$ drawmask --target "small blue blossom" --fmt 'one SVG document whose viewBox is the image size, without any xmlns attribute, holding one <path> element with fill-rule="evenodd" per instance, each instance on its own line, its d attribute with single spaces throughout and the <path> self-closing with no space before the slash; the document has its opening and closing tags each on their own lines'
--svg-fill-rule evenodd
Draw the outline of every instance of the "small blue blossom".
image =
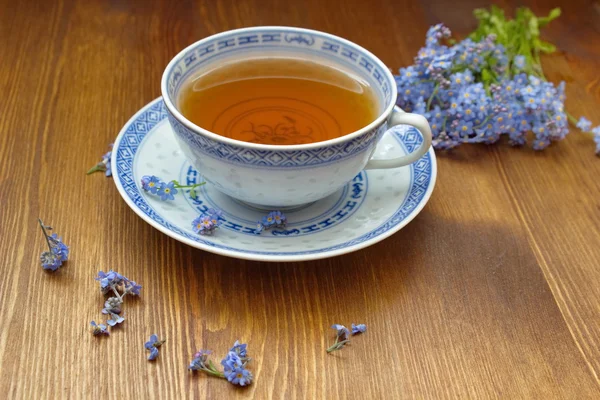
<svg viewBox="0 0 600 400">
<path fill-rule="evenodd" d="M 91 321 L 90 324 L 92 327 L 92 332 L 94 336 L 100 335 L 101 334 L 106 335 L 110 335 L 110 333 L 107 329 L 106 325 L 102 324 L 98 324 L 94 321 Z"/>
<path fill-rule="evenodd" d="M 175 183 L 172 181 L 168 183 L 162 183 L 158 189 L 158 190 L 156 194 L 160 196 L 161 200 L 165 201 L 168 200 L 174 200 L 174 195 L 178 193 L 178 190 L 174 187 Z"/>
<path fill-rule="evenodd" d="M 356 335 L 357 334 L 366 332 L 367 328 L 365 324 L 360 324 L 354 325 L 356 324 L 352 323 L 352 335 Z"/>
<path fill-rule="evenodd" d="M 246 368 L 247 361 L 238 355 L 238 353 L 234 351 L 230 351 L 227 355 L 221 362 L 224 368 L 224 377 L 231 383 L 235 385 L 244 386 L 248 385 L 252 383 L 253 377 L 251 373 Z M 232 349 L 240 349 L 237 341 Z M 245 346 L 244 348 L 244 354 L 245 352 Z"/>
<path fill-rule="evenodd" d="M 156 334 L 152 334 L 149 339 L 144 345 L 147 350 L 150 350 L 150 354 L 147 359 L 150 361 L 154 360 L 158 357 L 159 353 L 159 352 L 158 348 L 164 344 L 166 340 L 159 340 L 157 335 Z"/>
<path fill-rule="evenodd" d="M 246 386 L 251 384 L 253 380 L 253 376 L 251 372 L 246 369 L 245 366 L 240 366 L 224 373 L 227 380 L 231 383 L 235 385 L 242 386 Z"/>
<path fill-rule="evenodd" d="M 115 325 L 120 324 L 125 320 L 124 316 L 119 315 L 114 313 L 110 313 L 110 319 L 107 320 L 108 325 L 112 327 L 117 326 Z"/>
<path fill-rule="evenodd" d="M 336 324 L 332 325 L 332 328 L 336 330 L 336 334 L 339 339 L 342 340 L 346 340 L 350 335 L 350 331 L 344 326 L 339 324 Z"/>
<path fill-rule="evenodd" d="M 334 344 L 327 349 L 327 353 L 330 353 L 342 349 L 345 345 L 349 343 L 350 331 L 344 326 L 339 324 L 335 324 L 331 327 L 336 330 L 336 338 Z"/>
<path fill-rule="evenodd" d="M 120 314 L 121 312 L 121 307 L 122 301 L 117 297 L 111 297 L 105 301 L 104 306 L 102 313 L 107 315 L 112 313 L 115 314 Z"/>
<path fill-rule="evenodd" d="M 272 211 L 262 218 L 257 224 L 257 233 L 259 234 L 263 231 L 275 227 L 285 227 L 287 223 L 287 218 L 283 212 L 279 211 Z"/>
<path fill-rule="evenodd" d="M 591 129 L 591 133 L 593 133 L 595 135 L 600 135 L 600 126 L 596 126 L 595 128 Z"/>
<path fill-rule="evenodd" d="M 581 117 L 577 123 L 576 126 L 578 128 L 582 131 L 585 132 L 589 132 L 592 126 L 592 125 L 591 121 L 584 117 Z"/>
<path fill-rule="evenodd" d="M 525 67 L 525 63 L 526 61 L 525 56 L 521 55 L 518 55 L 514 57 L 513 62 L 514 66 L 519 70 L 523 70 Z"/>
<path fill-rule="evenodd" d="M 99 271 L 98 276 L 94 279 L 100 282 L 100 288 L 103 294 L 108 292 L 111 288 L 122 284 L 125 280 L 127 279 L 120 274 L 110 269 L 109 272 L 105 273 L 103 271 Z"/>
<path fill-rule="evenodd" d="M 213 223 L 211 217 L 208 215 L 201 215 L 192 221 L 192 228 L 195 233 L 202 235 L 211 235 L 218 226 Z"/>
<path fill-rule="evenodd" d="M 106 177 L 112 176 L 112 169 L 111 165 L 112 151 L 113 144 L 111 143 L 109 146 L 109 151 L 102 156 L 102 160 L 93 167 L 87 172 L 88 175 L 95 172 L 100 171 L 104 171 Z"/>
<path fill-rule="evenodd" d="M 195 354 L 193 359 L 188 367 L 189 370 L 194 371 L 209 370 L 210 366 L 207 364 L 208 358 L 212 351 L 208 350 L 200 350 Z"/>
<path fill-rule="evenodd" d="M 43 269 L 52 271 L 56 271 L 62 264 L 61 258 L 60 254 L 55 254 L 54 250 L 50 251 L 41 252 L 40 261 Z"/>
<path fill-rule="evenodd" d="M 126 285 L 125 292 L 133 295 L 138 296 L 140 295 L 140 290 L 142 289 L 142 285 L 137 284 L 135 281 L 130 281 L 128 280 Z"/>
<path fill-rule="evenodd" d="M 210 217 L 211 221 L 216 228 L 220 223 L 220 218 L 222 218 L 223 213 L 221 210 L 217 209 L 209 208 L 211 209 L 208 209 L 206 214 Z"/>
<path fill-rule="evenodd" d="M 156 195 L 159 189 L 162 185 L 162 181 L 156 176 L 152 175 L 153 176 L 147 176 L 147 175 L 142 177 L 141 181 L 142 187 L 142 189 L 149 192 Z"/>
<path fill-rule="evenodd" d="M 37 219 L 45 237 L 48 250 L 41 253 L 40 258 L 41 267 L 46 270 L 55 271 L 62 266 L 63 263 L 68 260 L 69 251 L 69 247 L 64 244 L 57 234 L 48 235 L 48 231 L 52 230 L 52 228 L 45 225 L 41 219 Z"/>
<path fill-rule="evenodd" d="M 236 340 L 233 346 L 229 351 L 232 352 L 236 353 L 242 359 L 247 357 L 247 344 L 241 344 Z"/>
</svg>

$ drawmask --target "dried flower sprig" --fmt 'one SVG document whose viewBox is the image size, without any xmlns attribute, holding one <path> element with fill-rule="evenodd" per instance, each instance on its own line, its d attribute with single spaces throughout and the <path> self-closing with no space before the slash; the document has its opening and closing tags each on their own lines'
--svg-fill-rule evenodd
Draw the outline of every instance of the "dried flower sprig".
<svg viewBox="0 0 600 400">
<path fill-rule="evenodd" d="M 365 324 L 356 324 L 356 326 L 353 322 L 351 325 L 351 329 L 352 335 L 354 335 L 366 332 L 367 328 Z"/>
<path fill-rule="evenodd" d="M 41 265 L 44 270 L 56 271 L 64 262 L 68 260 L 69 252 L 69 247 L 62 242 L 62 238 L 59 238 L 57 234 L 54 233 L 49 236 L 48 231 L 52 231 L 52 227 L 45 225 L 42 220 L 37 218 L 45 238 L 48 246 L 48 251 L 41 252 L 40 259 Z"/>
<path fill-rule="evenodd" d="M 214 376 L 221 378 L 226 378 L 222 372 L 218 371 L 212 360 L 208 360 L 208 356 L 211 354 L 211 350 L 201 350 L 195 354 L 193 359 L 187 369 L 191 371 L 202 371 Z"/>
<path fill-rule="evenodd" d="M 174 195 L 178 193 L 178 189 L 189 189 L 190 196 L 194 199 L 198 196 L 195 189 L 207 183 L 206 182 L 190 185 L 182 185 L 176 180 L 172 180 L 168 182 L 162 181 L 159 177 L 152 175 L 146 175 L 141 178 L 141 185 L 143 190 L 152 194 L 159 196 L 161 200 L 165 201 L 170 200 L 174 200 Z"/>
<path fill-rule="evenodd" d="M 279 211 L 271 211 L 265 216 L 257 224 L 257 229 L 256 231 L 258 235 L 263 231 L 276 227 L 281 228 L 285 227 L 287 223 L 287 218 L 283 212 Z"/>
<path fill-rule="evenodd" d="M 327 349 L 327 353 L 330 353 L 334 351 L 341 350 L 346 344 L 350 343 L 349 336 L 350 338 L 350 331 L 343 325 L 335 324 L 331 327 L 336 330 L 336 336 L 335 343 Z"/>
<path fill-rule="evenodd" d="M 223 214 L 221 210 L 211 208 L 204 214 L 199 215 L 197 218 L 192 221 L 192 228 L 195 233 L 202 235 L 212 235 L 216 229 L 218 229 L 222 215 Z"/>
<path fill-rule="evenodd" d="M 351 323 L 352 331 L 348 330 L 344 325 L 336 324 L 332 325 L 332 328 L 336 330 L 336 339 L 334 344 L 327 349 L 327 352 L 330 353 L 334 351 L 341 350 L 346 344 L 350 343 L 349 336 L 359 334 L 366 332 L 367 328 L 366 324 L 357 324 Z"/>
<path fill-rule="evenodd" d="M 121 313 L 124 299 L 127 295 L 139 296 L 142 286 L 135 282 L 112 270 L 106 272 L 100 271 L 95 279 L 99 282 L 101 292 L 106 295 L 110 292 L 114 294 L 105 301 L 102 313 L 111 317 L 105 322 L 112 327 L 116 326 L 124 322 L 125 318 Z"/>
<path fill-rule="evenodd" d="M 109 151 L 102 156 L 102 160 L 97 164 L 93 167 L 87 171 L 87 175 L 100 171 L 104 171 L 106 177 L 112 176 L 111 160 L 113 144 L 111 143 L 109 146 Z"/>
<path fill-rule="evenodd" d="M 167 340 L 159 340 L 157 335 L 156 334 L 152 334 L 149 339 L 144 345 L 147 350 L 150 350 L 150 354 L 147 359 L 151 361 L 155 360 L 158 356 L 159 354 L 159 350 L 158 348 L 163 345 L 166 341 Z"/>
<path fill-rule="evenodd" d="M 92 327 L 92 332 L 94 336 L 103 335 L 110 335 L 110 333 L 107 329 L 106 325 L 102 324 L 98 324 L 94 321 L 91 321 L 90 324 Z"/>
<path fill-rule="evenodd" d="M 227 355 L 221 362 L 225 372 L 220 372 L 208 357 L 212 353 L 208 350 L 201 350 L 195 354 L 193 359 L 188 368 L 191 371 L 202 371 L 217 377 L 226 379 L 232 384 L 240 386 L 246 386 L 252 383 L 253 379 L 252 373 L 246 368 L 247 364 L 251 359 L 247 354 L 247 344 L 241 344 L 237 340 L 229 351 Z"/>
</svg>

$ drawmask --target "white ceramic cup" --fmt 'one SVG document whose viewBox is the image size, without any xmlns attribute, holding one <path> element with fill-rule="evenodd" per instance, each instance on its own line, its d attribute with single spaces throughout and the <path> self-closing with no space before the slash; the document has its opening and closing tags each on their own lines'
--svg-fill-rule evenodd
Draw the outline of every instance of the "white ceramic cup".
<svg viewBox="0 0 600 400">
<path fill-rule="evenodd" d="M 427 152 L 431 144 L 432 134 L 427 120 L 421 115 L 406 113 L 396 106 L 397 88 L 393 75 L 379 59 L 363 48 L 351 42 L 333 35 L 301 28 L 272 26 L 237 29 L 210 36 L 187 47 L 174 57 L 165 69 L 161 84 L 162 95 L 169 114 L 169 119 L 184 154 L 199 171 L 205 180 L 227 195 L 252 205 L 267 209 L 284 209 L 319 200 L 337 191 L 364 169 L 398 168 L 415 162 Z M 266 56 L 285 56 L 321 62 L 349 72 L 367 82 L 372 87 L 379 104 L 378 117 L 364 128 L 341 137 L 325 141 L 299 145 L 265 145 L 240 141 L 218 135 L 194 124 L 184 117 L 177 107 L 178 97 L 183 84 L 189 77 L 224 63 Z M 415 126 L 424 137 L 423 144 L 408 155 L 386 160 L 370 160 L 380 139 L 389 128 L 399 124 Z"/>
</svg>

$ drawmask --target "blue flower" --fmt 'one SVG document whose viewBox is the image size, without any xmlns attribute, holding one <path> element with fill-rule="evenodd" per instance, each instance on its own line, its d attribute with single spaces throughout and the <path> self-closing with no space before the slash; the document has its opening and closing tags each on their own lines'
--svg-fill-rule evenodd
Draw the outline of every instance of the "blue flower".
<svg viewBox="0 0 600 400">
<path fill-rule="evenodd" d="M 592 125 L 591 121 L 584 117 L 581 117 L 577 123 L 576 126 L 578 128 L 582 131 L 585 132 L 589 132 L 592 126 Z"/>
<path fill-rule="evenodd" d="M 100 288 L 103 293 L 107 293 L 111 288 L 113 286 L 119 285 L 124 282 L 126 278 L 120 274 L 110 269 L 109 272 L 105 273 L 103 271 L 99 271 L 98 276 L 94 279 L 100 282 Z"/>
<path fill-rule="evenodd" d="M 104 171 L 106 177 L 112 176 L 111 160 L 112 156 L 111 150 L 113 146 L 112 142 L 109 146 L 109 151 L 102 156 L 102 160 L 89 170 L 88 169 L 87 175 L 98 171 Z"/>
<path fill-rule="evenodd" d="M 245 386 L 251 384 L 253 380 L 253 376 L 251 372 L 246 369 L 245 366 L 238 366 L 231 370 L 226 371 L 224 374 L 226 379 L 231 383 L 235 385 L 241 386 Z"/>
<path fill-rule="evenodd" d="M 168 183 L 162 183 L 159 188 L 156 194 L 160 196 L 161 200 L 165 201 L 168 200 L 174 200 L 174 195 L 178 193 L 178 190 L 174 187 L 175 183 L 172 181 Z"/>
<path fill-rule="evenodd" d="M 55 271 L 68 259 L 69 249 L 56 234 L 48 235 L 48 231 L 52 230 L 51 226 L 46 226 L 41 219 L 37 218 L 41 228 L 49 250 L 41 253 L 40 258 L 41 267 L 46 270 Z"/>
<path fill-rule="evenodd" d="M 41 252 L 40 261 L 43 269 L 53 271 L 55 271 L 62 265 L 61 256 L 60 254 L 56 254 L 54 250 L 50 251 Z"/>
<path fill-rule="evenodd" d="M 240 357 L 236 351 L 230 351 L 227 355 L 221 362 L 224 368 L 224 377 L 231 383 L 236 385 L 243 386 L 250 384 L 253 378 L 251 373 L 245 368 L 246 364 L 243 358 Z M 238 343 L 237 341 L 233 349 L 239 350 Z M 243 352 L 247 351 L 244 346 Z"/>
<path fill-rule="evenodd" d="M 525 63 L 526 61 L 525 56 L 521 55 L 518 55 L 514 57 L 513 62 L 514 66 L 519 70 L 523 70 L 525 67 Z"/>
<path fill-rule="evenodd" d="M 107 327 L 103 324 L 98 324 L 94 321 L 91 321 L 90 324 L 92 327 L 92 332 L 94 336 L 100 335 L 101 334 L 106 335 L 110 335 L 110 333 L 107 329 Z"/>
<path fill-rule="evenodd" d="M 126 290 L 127 293 L 138 296 L 140 295 L 140 290 L 142 289 L 142 285 L 137 284 L 135 281 L 129 281 L 128 279 L 127 283 Z"/>
<path fill-rule="evenodd" d="M 221 360 L 221 364 L 224 368 L 226 370 L 231 370 L 238 366 L 242 366 L 243 362 L 241 358 L 237 353 L 230 351 L 225 358 Z"/>
<path fill-rule="evenodd" d="M 216 228 L 220 223 L 219 219 L 222 218 L 223 212 L 220 210 L 211 208 L 207 210 L 207 214 L 210 218 L 212 223 Z"/>
<path fill-rule="evenodd" d="M 229 351 L 232 352 L 236 353 L 242 359 L 247 357 L 247 344 L 241 344 L 236 340 L 233 346 Z"/>
<path fill-rule="evenodd" d="M 598 126 L 596 127 L 592 129 L 591 128 L 591 133 L 593 133 L 595 135 L 600 135 L 600 126 Z"/>
<path fill-rule="evenodd" d="M 542 138 L 537 138 L 539 139 L 535 139 L 533 143 L 533 148 L 536 150 L 542 150 L 549 146 L 550 142 L 548 139 Z"/>
<path fill-rule="evenodd" d="M 189 370 L 194 371 L 204 370 L 208 369 L 208 365 L 207 363 L 208 357 L 211 353 L 211 351 L 209 350 L 200 350 L 200 351 L 196 353 L 188 368 Z"/>
<path fill-rule="evenodd" d="M 344 326 L 339 324 L 335 324 L 331 326 L 333 327 L 332 328 L 336 330 L 336 334 L 338 339 L 341 341 L 346 340 L 348 339 L 350 335 L 350 331 Z"/>
<path fill-rule="evenodd" d="M 458 127 L 458 131 L 461 136 L 467 136 L 471 134 L 473 130 L 473 123 L 469 121 L 460 121 Z"/>
<path fill-rule="evenodd" d="M 124 316 L 118 315 L 114 313 L 110 313 L 110 316 L 111 318 L 107 320 L 108 325 L 109 325 L 112 327 L 117 326 L 115 325 L 120 324 L 125 320 Z"/>
<path fill-rule="evenodd" d="M 367 328 L 365 324 L 360 324 L 354 325 L 356 324 L 352 323 L 352 335 L 353 335 L 366 332 Z"/>
<path fill-rule="evenodd" d="M 58 237 L 58 235 L 54 233 L 48 237 L 52 247 L 56 254 L 60 256 L 61 261 L 67 261 L 69 253 L 69 247 L 65 245 L 62 241 L 62 239 Z"/>
<path fill-rule="evenodd" d="M 150 350 L 150 354 L 147 359 L 150 361 L 154 360 L 158 357 L 159 353 L 159 352 L 158 348 L 164 344 L 165 340 L 161 340 L 159 341 L 158 337 L 156 334 L 152 334 L 149 339 L 144 345 L 147 350 Z"/>
<path fill-rule="evenodd" d="M 111 297 L 105 301 L 104 306 L 102 313 L 107 315 L 112 313 L 116 314 L 120 314 L 121 312 L 121 304 L 122 304 L 121 300 L 117 297 Z"/>
<path fill-rule="evenodd" d="M 212 221 L 211 217 L 208 215 L 201 215 L 192 221 L 192 228 L 195 233 L 203 235 L 211 235 L 217 227 Z"/>
<path fill-rule="evenodd" d="M 157 194 L 157 193 L 159 189 L 162 185 L 162 181 L 156 176 L 152 175 L 153 176 L 143 176 L 141 180 L 141 182 L 143 190 L 147 191 L 153 194 Z"/>
</svg>

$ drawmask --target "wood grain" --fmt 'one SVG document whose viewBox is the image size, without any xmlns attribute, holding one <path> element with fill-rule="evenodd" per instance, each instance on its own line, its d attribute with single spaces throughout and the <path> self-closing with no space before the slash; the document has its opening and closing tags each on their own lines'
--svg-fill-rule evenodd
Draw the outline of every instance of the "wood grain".
<svg viewBox="0 0 600 400">
<path fill-rule="evenodd" d="M 276 24 L 313 28 L 341 35 L 371 50 L 393 69 L 410 64 L 430 24 L 445 21 L 457 34 L 467 34 L 475 25 L 470 10 L 487 3 L 473 0 L 448 6 L 444 1 L 263 1 L 259 0 L 167 1 L 64 0 L 19 2 L 0 0 L 0 89 L 0 311 L 0 393 L 10 399 L 103 398 L 372 398 L 599 398 L 600 352 L 600 182 L 600 160 L 593 155 L 593 139 L 577 132 L 542 153 L 506 146 L 465 146 L 450 154 L 440 155 L 438 184 L 429 205 L 409 226 L 383 242 L 353 254 L 307 263 L 269 264 L 231 259 L 192 249 L 152 229 L 126 206 L 108 178 L 85 175 L 133 112 L 159 95 L 160 74 L 171 57 L 191 42 L 216 32 L 246 26 Z M 560 52 L 543 60 L 550 80 L 567 80 L 568 110 L 600 124 L 600 47 L 600 7 L 597 2 L 572 1 L 562 4 L 564 15 L 546 30 L 546 37 L 557 44 Z M 100 319 L 103 300 L 92 278 L 99 270 L 113 268 L 143 284 L 142 297 L 125 305 L 128 320 L 107 339 L 93 338 L 88 329 L 89 320 Z M 185 368 L 198 348 L 213 348 L 217 361 L 237 338 L 249 343 L 256 383 L 243 390 L 211 377 L 190 375 Z M 52 225 L 72 248 L 72 258 L 57 274 L 44 274 L 37 262 L 44 243 L 35 219 L 39 216 Z M 327 355 L 324 350 L 332 340 L 331 323 L 366 322 L 370 330 L 338 354 Z M 148 363 L 143 345 L 152 332 L 167 340 L 156 363 Z M 537 12 L 547 12 L 552 5 L 525 2 Z M 503 2 L 508 11 L 523 3 Z"/>
</svg>

